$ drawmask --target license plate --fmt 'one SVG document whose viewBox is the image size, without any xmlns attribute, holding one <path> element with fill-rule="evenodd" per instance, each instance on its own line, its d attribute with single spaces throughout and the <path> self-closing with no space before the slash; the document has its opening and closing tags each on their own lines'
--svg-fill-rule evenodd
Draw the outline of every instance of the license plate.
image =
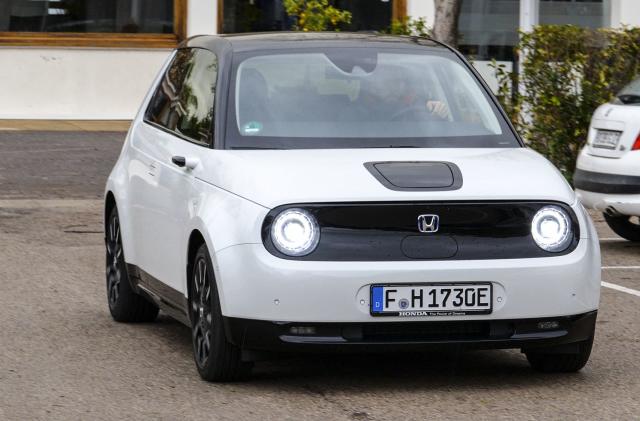
<svg viewBox="0 0 640 421">
<path fill-rule="evenodd" d="M 490 314 L 492 310 L 492 283 L 440 284 L 390 285 L 372 285 L 370 289 L 371 295 L 370 315 L 375 316 L 393 316 L 408 317 L 431 316 L 460 316 L 472 314 Z"/>
<path fill-rule="evenodd" d="M 593 142 L 593 147 L 598 148 L 614 150 L 617 148 L 620 139 L 621 133 L 620 131 L 604 130 L 597 130 L 595 138 Z"/>
</svg>

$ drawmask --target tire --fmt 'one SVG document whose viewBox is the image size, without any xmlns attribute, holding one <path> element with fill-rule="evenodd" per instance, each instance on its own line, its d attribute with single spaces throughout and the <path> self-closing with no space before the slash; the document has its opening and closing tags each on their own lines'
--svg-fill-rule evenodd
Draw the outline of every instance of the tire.
<svg viewBox="0 0 640 421">
<path fill-rule="evenodd" d="M 241 380 L 249 376 L 252 364 L 242 361 L 240 348 L 229 342 L 226 337 L 214 273 L 207 246 L 203 244 L 199 249 L 194 259 L 191 276 L 189 300 L 193 350 L 195 363 L 201 378 L 210 382 L 227 382 Z"/>
<path fill-rule="evenodd" d="M 525 351 L 526 356 L 532 368 L 536 371 L 547 373 L 563 373 L 576 372 L 582 369 L 588 361 L 591 353 L 593 342 L 593 335 L 589 340 L 579 343 L 578 346 L 579 351 L 576 353 L 545 353 L 544 350 L 529 351 Z"/>
<path fill-rule="evenodd" d="M 640 242 L 640 225 L 638 222 L 634 223 L 634 218 L 637 222 L 640 217 L 622 215 L 618 216 L 610 216 L 606 214 L 603 214 L 605 221 L 614 232 L 621 237 L 633 242 Z"/>
<path fill-rule="evenodd" d="M 107 298 L 110 312 L 113 319 L 119 322 L 151 322 L 155 320 L 159 311 L 158 307 L 141 296 L 135 293 L 130 283 L 126 266 L 120 233 L 119 219 L 117 209 L 114 207 L 109 216 L 107 225 L 105 229 L 106 263 L 106 276 Z"/>
</svg>

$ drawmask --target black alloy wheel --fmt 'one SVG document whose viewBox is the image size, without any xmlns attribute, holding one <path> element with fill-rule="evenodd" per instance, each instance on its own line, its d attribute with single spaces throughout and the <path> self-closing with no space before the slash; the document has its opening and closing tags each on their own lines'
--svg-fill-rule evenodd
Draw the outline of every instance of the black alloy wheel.
<svg viewBox="0 0 640 421">
<path fill-rule="evenodd" d="M 252 367 L 252 362 L 242 361 L 241 349 L 227 340 L 223 324 L 223 320 L 213 267 L 207 246 L 203 244 L 199 249 L 193 261 L 190 273 L 190 289 L 189 300 L 190 316 L 192 328 L 192 338 L 194 358 L 200 376 L 205 380 L 213 382 L 224 382 L 240 380 L 248 376 Z"/>
<path fill-rule="evenodd" d="M 121 269 L 120 260 L 122 256 L 122 247 L 120 237 L 120 227 L 117 212 L 113 212 L 107 228 L 106 249 L 106 265 L 107 287 L 108 300 L 110 309 L 114 308 L 117 304 L 120 292 L 120 286 L 123 275 Z"/>
<path fill-rule="evenodd" d="M 208 361 L 211 350 L 212 315 L 211 294 L 211 281 L 208 275 L 206 260 L 203 256 L 199 256 L 194 266 L 193 273 L 193 298 L 191 303 L 194 347 L 194 354 L 196 362 L 199 368 L 205 367 Z"/>
<path fill-rule="evenodd" d="M 159 310 L 157 306 L 136 293 L 131 286 L 127 272 L 122 243 L 122 236 L 117 208 L 114 207 L 110 213 L 105 231 L 106 261 L 106 285 L 109 310 L 114 320 L 121 322 L 149 322 L 155 320 Z"/>
<path fill-rule="evenodd" d="M 619 215 L 611 216 L 605 213 L 604 218 L 606 222 L 609 226 L 616 234 L 625 239 L 634 242 L 640 242 L 640 217 L 636 216 Z"/>
</svg>

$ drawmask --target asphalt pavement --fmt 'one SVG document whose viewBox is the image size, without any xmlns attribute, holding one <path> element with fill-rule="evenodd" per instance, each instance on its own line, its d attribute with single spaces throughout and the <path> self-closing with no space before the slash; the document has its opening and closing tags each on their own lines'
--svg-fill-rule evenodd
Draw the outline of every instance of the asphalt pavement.
<svg viewBox="0 0 640 421">
<path fill-rule="evenodd" d="M 211 384 L 201 381 L 193 365 L 189 329 L 163 315 L 153 324 L 119 324 L 111 320 L 106 303 L 102 225 L 102 191 L 106 177 L 121 149 L 124 132 L 0 132 L 0 419 L 91 419 L 354 420 L 495 419 L 640 419 L 640 246 L 615 237 L 599 215 L 593 214 L 601 238 L 604 282 L 595 345 L 589 365 L 579 373 L 546 375 L 532 372 L 520 351 L 481 351 L 459 354 L 352 356 L 319 355 L 257 363 L 251 381 L 231 384 Z"/>
</svg>

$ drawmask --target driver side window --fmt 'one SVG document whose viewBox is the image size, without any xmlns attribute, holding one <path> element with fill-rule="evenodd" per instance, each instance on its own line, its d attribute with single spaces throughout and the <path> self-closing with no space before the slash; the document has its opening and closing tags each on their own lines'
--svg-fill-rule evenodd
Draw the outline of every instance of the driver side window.
<svg viewBox="0 0 640 421">
<path fill-rule="evenodd" d="M 212 144 L 213 140 L 215 91 L 217 78 L 218 62 L 215 54 L 207 50 L 193 48 L 178 50 L 169 68 L 163 77 L 156 90 L 145 113 L 145 121 L 169 131 L 173 132 L 184 139 L 194 143 L 207 146 Z"/>
</svg>

